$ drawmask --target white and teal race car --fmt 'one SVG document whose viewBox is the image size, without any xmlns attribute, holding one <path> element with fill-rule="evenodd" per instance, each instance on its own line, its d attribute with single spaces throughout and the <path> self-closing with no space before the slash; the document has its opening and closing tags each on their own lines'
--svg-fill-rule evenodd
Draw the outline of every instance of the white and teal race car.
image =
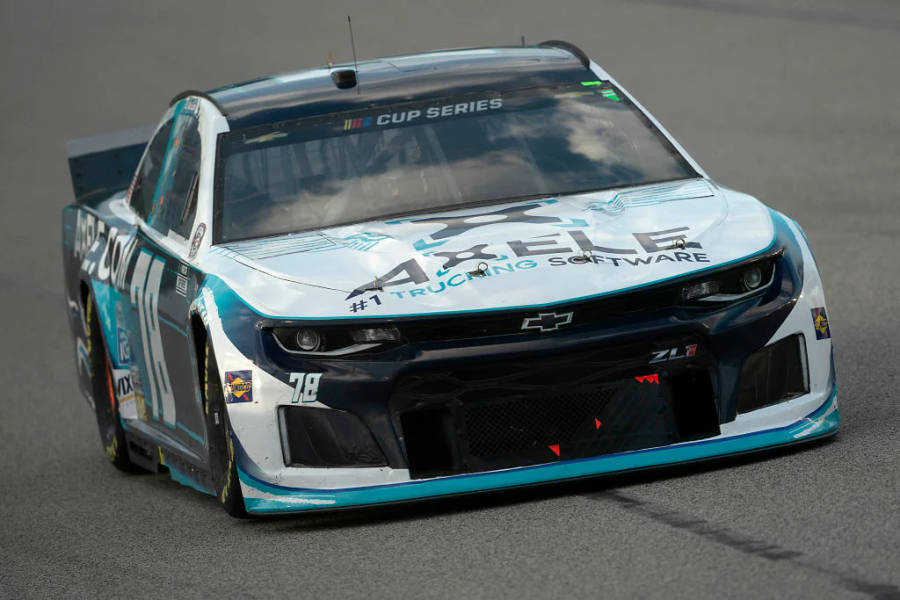
<svg viewBox="0 0 900 600">
<path fill-rule="evenodd" d="M 69 159 L 77 201 L 63 211 L 65 283 L 81 388 L 94 410 L 107 456 L 119 469 L 167 470 L 175 480 L 216 496 L 232 516 L 366 505 L 512 487 L 705 459 L 821 438 L 836 432 L 839 420 L 830 334 L 822 282 L 799 224 L 755 199 L 717 184 L 613 78 L 570 43 L 549 42 L 535 46 L 442 51 L 306 70 L 177 96 L 153 131 L 122 132 L 70 142 Z"/>
</svg>

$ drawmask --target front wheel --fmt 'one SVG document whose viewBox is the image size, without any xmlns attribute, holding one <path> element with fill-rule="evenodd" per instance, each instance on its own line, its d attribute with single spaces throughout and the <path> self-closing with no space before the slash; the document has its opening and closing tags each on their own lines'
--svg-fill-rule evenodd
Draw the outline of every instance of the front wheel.
<svg viewBox="0 0 900 600">
<path fill-rule="evenodd" d="M 234 442 L 224 398 L 221 382 L 213 350 L 207 339 L 204 354 L 203 379 L 203 390 L 204 410 L 209 442 L 209 462 L 216 493 L 220 503 L 228 514 L 237 518 L 243 518 L 247 516 L 236 467 Z"/>
</svg>

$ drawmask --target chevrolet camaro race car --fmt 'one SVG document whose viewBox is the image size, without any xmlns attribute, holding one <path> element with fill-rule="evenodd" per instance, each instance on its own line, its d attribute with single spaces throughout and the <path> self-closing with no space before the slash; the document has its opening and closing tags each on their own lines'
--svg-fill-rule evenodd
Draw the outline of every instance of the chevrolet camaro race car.
<svg viewBox="0 0 900 600">
<path fill-rule="evenodd" d="M 549 42 L 535 46 L 441 51 L 300 71 L 177 96 L 153 131 L 129 131 L 75 140 L 67 148 L 76 202 L 63 210 L 63 252 L 68 310 L 81 389 L 93 408 L 107 456 L 119 469 L 163 471 L 181 483 L 214 495 L 235 516 L 385 503 L 527 485 L 698 460 L 816 439 L 837 432 L 839 417 L 824 289 L 808 243 L 798 223 L 750 196 L 718 185 L 615 79 L 569 43 Z"/>
</svg>

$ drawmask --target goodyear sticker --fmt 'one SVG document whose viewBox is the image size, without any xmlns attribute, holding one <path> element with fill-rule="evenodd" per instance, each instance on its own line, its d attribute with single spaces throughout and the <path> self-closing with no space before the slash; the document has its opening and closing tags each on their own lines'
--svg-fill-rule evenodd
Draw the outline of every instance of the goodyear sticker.
<svg viewBox="0 0 900 600">
<path fill-rule="evenodd" d="M 830 328 L 824 307 L 811 308 L 812 318 L 817 340 L 827 339 L 831 337 Z"/>
<path fill-rule="evenodd" d="M 226 403 L 252 402 L 252 378 L 250 369 L 249 370 L 233 371 L 226 372 L 225 395 Z"/>
</svg>

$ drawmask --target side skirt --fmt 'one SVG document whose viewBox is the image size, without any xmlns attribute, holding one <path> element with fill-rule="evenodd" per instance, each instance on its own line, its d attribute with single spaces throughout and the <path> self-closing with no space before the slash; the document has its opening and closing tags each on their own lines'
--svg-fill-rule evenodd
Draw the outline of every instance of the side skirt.
<svg viewBox="0 0 900 600">
<path fill-rule="evenodd" d="M 154 473 L 160 473 L 168 470 L 171 479 L 178 483 L 205 493 L 215 496 L 215 486 L 211 475 L 206 469 L 187 460 L 179 454 L 165 448 L 149 438 L 132 430 L 125 433 L 129 457 L 135 464 Z"/>
</svg>

